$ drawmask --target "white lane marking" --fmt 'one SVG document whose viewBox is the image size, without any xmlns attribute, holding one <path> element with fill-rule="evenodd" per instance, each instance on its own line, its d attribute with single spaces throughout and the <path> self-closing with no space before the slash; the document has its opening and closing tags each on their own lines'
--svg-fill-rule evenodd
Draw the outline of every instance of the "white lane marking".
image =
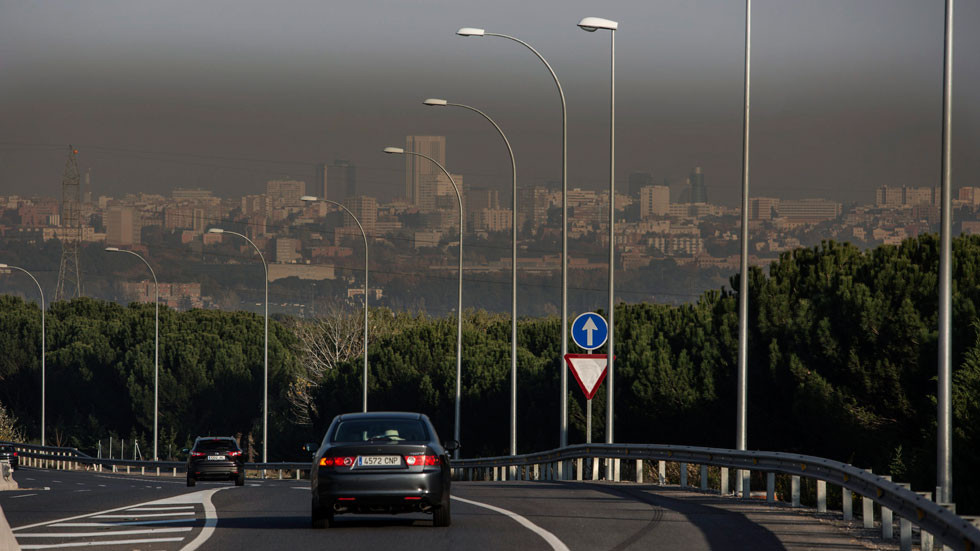
<svg viewBox="0 0 980 551">
<path fill-rule="evenodd" d="M 18 534 L 16 538 L 61 538 L 84 537 L 98 537 L 127 535 L 164 533 L 185 532 L 193 529 L 190 527 L 178 527 L 176 528 L 156 528 L 140 530 L 128 530 L 108 532 L 104 531 L 92 532 L 76 532 L 38 533 Z"/>
<path fill-rule="evenodd" d="M 176 506 L 158 507 L 135 507 L 128 510 L 133 511 L 172 511 L 184 509 L 192 509 L 195 507 L 192 505 L 180 506 Z"/>
<path fill-rule="evenodd" d="M 291 487 L 291 489 L 298 490 L 310 490 L 310 487 Z"/>
<path fill-rule="evenodd" d="M 183 512 L 179 511 L 166 513 L 134 514 L 111 514 L 95 515 L 91 518 L 103 519 L 104 518 L 139 518 L 162 517 L 171 516 L 192 515 L 196 514 L 192 511 Z"/>
<path fill-rule="evenodd" d="M 184 540 L 181 536 L 175 538 L 155 538 L 122 540 L 110 540 L 52 544 L 21 545 L 21 549 L 48 549 L 74 547 L 89 547 L 100 546 L 137 544 L 152 543 L 177 542 Z"/>
<path fill-rule="evenodd" d="M 493 511 L 509 517 L 531 531 L 538 535 L 548 543 L 554 551 L 569 551 L 569 548 L 558 538 L 550 532 L 536 525 L 523 516 L 508 510 L 491 505 L 454 496 L 451 496 L 452 499 L 465 503 L 489 509 Z"/>
<path fill-rule="evenodd" d="M 78 523 L 67 522 L 63 523 L 52 524 L 51 527 L 102 527 L 125 526 L 137 526 L 165 524 L 195 522 L 199 519 L 193 518 L 188 519 L 170 519 L 164 520 L 142 521 L 110 522 Z"/>
<path fill-rule="evenodd" d="M 14 499 L 19 498 L 34 496 L 39 495 L 35 493 L 30 493 L 32 494 L 26 494 L 14 496 L 11 496 L 10 499 Z"/>
<path fill-rule="evenodd" d="M 90 492 L 92 490 L 86 489 L 77 489 L 79 490 L 74 490 L 74 493 L 86 492 Z"/>
<path fill-rule="evenodd" d="M 58 483 L 62 483 L 62 481 L 58 480 L 54 480 L 51 482 Z"/>
<path fill-rule="evenodd" d="M 32 478 L 26 478 L 25 480 L 33 481 L 36 479 Z"/>
<path fill-rule="evenodd" d="M 201 501 L 206 517 L 205 525 L 195 539 L 181 549 L 181 551 L 195 551 L 209 539 L 214 532 L 217 521 L 217 517 L 216 510 L 210 498 L 217 492 L 228 488 L 227 487 L 215 489 L 200 493 Z"/>
<path fill-rule="evenodd" d="M 87 484 L 83 483 L 75 483 L 76 485 L 80 485 L 83 486 Z"/>
</svg>

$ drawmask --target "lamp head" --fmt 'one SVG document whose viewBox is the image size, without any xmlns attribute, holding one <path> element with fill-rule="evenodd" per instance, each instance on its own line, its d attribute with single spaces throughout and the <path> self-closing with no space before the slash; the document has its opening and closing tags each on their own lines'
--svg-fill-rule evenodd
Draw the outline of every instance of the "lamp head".
<svg viewBox="0 0 980 551">
<path fill-rule="evenodd" d="M 447 100 L 443 99 L 429 98 L 423 101 L 424 104 L 430 106 L 447 106 Z"/>
<path fill-rule="evenodd" d="M 455 34 L 462 36 L 477 36 L 481 37 L 485 35 L 485 29 L 466 27 L 464 27 L 457 30 Z"/>
<path fill-rule="evenodd" d="M 112 252 L 118 252 L 122 251 L 118 248 L 116 247 L 107 247 L 106 246 L 105 251 Z"/>
<path fill-rule="evenodd" d="M 618 22 L 606 19 L 595 17 L 585 17 L 577 24 L 580 28 L 588 32 L 594 32 L 600 29 L 614 31 L 618 29 Z"/>
<path fill-rule="evenodd" d="M 404 154 L 404 150 L 403 148 L 393 147 L 385 147 L 383 151 L 388 154 Z"/>
<path fill-rule="evenodd" d="M 319 200 L 316 196 L 305 195 L 300 197 L 300 200 L 306 202 L 317 201 Z"/>
<path fill-rule="evenodd" d="M 219 234 L 224 233 L 224 230 L 220 228 L 211 228 L 208 230 L 208 234 L 209 233 Z"/>
</svg>

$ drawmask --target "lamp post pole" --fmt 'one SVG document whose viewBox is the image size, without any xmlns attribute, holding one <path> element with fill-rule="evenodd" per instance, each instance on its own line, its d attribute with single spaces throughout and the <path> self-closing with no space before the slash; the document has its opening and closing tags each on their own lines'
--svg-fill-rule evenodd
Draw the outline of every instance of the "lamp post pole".
<svg viewBox="0 0 980 551">
<path fill-rule="evenodd" d="M 516 433 L 517 429 L 517 414 L 516 410 L 517 396 L 517 238 L 518 234 L 517 211 L 517 182 L 515 157 L 510 142 L 498 124 L 485 113 L 478 109 L 464 104 L 450 103 L 443 99 L 435 99 L 431 98 L 424 101 L 424 105 L 458 107 L 472 111 L 480 115 L 493 125 L 500 135 L 508 150 L 512 169 L 512 254 L 511 281 L 512 285 L 511 308 L 511 390 L 510 423 L 510 455 L 517 455 Z"/>
<path fill-rule="evenodd" d="M 745 451 L 747 444 L 747 365 L 748 327 L 748 290 L 749 270 L 748 261 L 749 179 L 750 111 L 750 85 L 751 37 L 751 0 L 746 0 L 744 70 L 743 139 L 741 229 L 741 243 L 739 297 L 739 338 L 737 384 L 737 416 L 736 449 Z M 744 498 L 749 498 L 749 471 L 739 469 L 737 487 Z"/>
<path fill-rule="evenodd" d="M 564 358 L 568 350 L 567 277 L 567 187 L 567 113 L 566 102 L 562 87 L 553 69 L 544 57 L 536 50 L 526 42 L 515 37 L 507 35 L 487 32 L 483 29 L 463 27 L 459 29 L 456 34 L 462 36 L 488 36 L 504 38 L 518 43 L 529 49 L 546 67 L 553 78 L 560 97 L 562 112 L 562 208 L 561 299 L 560 327 L 561 335 L 561 353 L 559 359 L 559 365 L 561 385 L 560 408 L 560 447 L 567 446 L 568 424 L 567 406 L 568 384 L 567 369 L 564 364 Z M 563 463 L 559 463 L 560 471 Z"/>
<path fill-rule="evenodd" d="M 953 43 L 953 0 L 946 0 L 945 10 L 942 149 L 941 215 L 939 285 L 939 361 L 937 399 L 938 411 L 937 434 L 937 502 L 952 503 L 952 469 L 951 358 L 952 266 L 953 261 L 951 243 L 952 236 L 951 195 L 951 151 Z"/>
<path fill-rule="evenodd" d="M 43 290 L 38 281 L 30 272 L 23 268 L 18 267 L 5 264 L 0 264 L 0 269 L 11 269 L 21 271 L 30 277 L 37 286 L 40 294 L 41 326 L 41 372 L 42 378 L 41 407 L 41 447 L 46 445 L 45 433 L 46 391 L 45 344 L 45 303 Z"/>
<path fill-rule="evenodd" d="M 606 443 L 614 443 L 614 329 L 615 303 L 614 299 L 615 223 L 615 65 L 615 36 L 618 26 L 617 22 L 605 19 L 593 17 L 586 17 L 579 22 L 578 26 L 589 33 L 600 29 L 609 30 L 611 42 L 610 57 L 610 164 L 609 187 L 609 239 L 608 298 L 608 320 L 609 328 L 608 332 L 607 373 L 607 396 Z"/>
<path fill-rule="evenodd" d="M 363 227 L 354 213 L 341 203 L 323 198 L 319 198 L 312 196 L 303 196 L 300 200 L 307 201 L 323 201 L 339 207 L 349 214 L 353 219 L 359 228 L 363 238 L 365 263 L 364 270 L 364 321 L 363 350 L 363 378 L 362 411 L 367 412 L 368 382 L 368 290 L 369 292 L 368 279 L 369 262 L 368 255 L 368 241 Z"/>
<path fill-rule="evenodd" d="M 159 290 L 158 281 L 154 271 L 146 259 L 137 253 L 129 250 L 121 249 L 114 247 L 107 247 L 105 250 L 109 252 L 120 252 L 127 253 L 136 257 L 142 261 L 148 268 L 154 280 L 155 296 L 154 307 L 155 305 L 155 338 L 154 361 L 154 400 L 153 455 L 154 461 L 159 461 L 158 450 L 158 412 L 159 364 L 158 358 L 159 346 Z"/>
<path fill-rule="evenodd" d="M 450 181 L 457 197 L 459 208 L 459 222 L 460 232 L 459 243 L 458 276 L 457 333 L 457 343 L 456 350 L 457 356 L 456 367 L 454 440 L 460 441 L 460 412 L 461 390 L 461 351 L 462 317 L 463 241 L 464 222 L 462 201 L 458 186 L 446 168 L 433 158 L 421 153 L 409 151 L 394 147 L 385 147 L 384 153 L 411 155 L 427 159 L 440 168 Z M 458 459 L 459 453 L 458 448 L 454 453 L 454 458 Z"/>
<path fill-rule="evenodd" d="M 264 342 L 264 364 L 263 387 L 263 435 L 262 462 L 267 464 L 268 424 L 268 283 L 269 279 L 268 274 L 268 267 L 264 256 L 259 248 L 252 240 L 245 235 L 237 232 L 215 228 L 211 228 L 208 233 L 225 233 L 237 236 L 246 240 L 254 249 L 258 254 L 262 261 L 265 273 L 264 283 L 265 287 Z M 265 471 L 263 468 L 263 478 Z"/>
</svg>

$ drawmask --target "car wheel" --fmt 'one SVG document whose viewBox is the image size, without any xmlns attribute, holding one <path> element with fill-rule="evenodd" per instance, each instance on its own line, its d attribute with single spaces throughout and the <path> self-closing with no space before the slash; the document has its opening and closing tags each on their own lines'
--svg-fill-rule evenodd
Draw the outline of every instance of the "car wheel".
<svg viewBox="0 0 980 551">
<path fill-rule="evenodd" d="M 333 512 L 325 510 L 319 506 L 318 502 L 314 498 L 311 509 L 311 524 L 313 529 L 322 529 L 329 528 L 333 522 Z"/>
<path fill-rule="evenodd" d="M 449 500 L 447 500 L 444 504 L 434 509 L 433 514 L 433 526 L 438 527 L 448 527 L 451 523 L 451 510 Z"/>
<path fill-rule="evenodd" d="M 196 480 L 192 475 L 188 474 L 187 477 L 187 486 L 190 487 L 194 487 L 196 484 Z"/>
<path fill-rule="evenodd" d="M 245 474 L 243 469 L 242 471 L 240 471 L 235 479 L 235 485 L 238 486 L 244 486 L 245 480 Z"/>
</svg>

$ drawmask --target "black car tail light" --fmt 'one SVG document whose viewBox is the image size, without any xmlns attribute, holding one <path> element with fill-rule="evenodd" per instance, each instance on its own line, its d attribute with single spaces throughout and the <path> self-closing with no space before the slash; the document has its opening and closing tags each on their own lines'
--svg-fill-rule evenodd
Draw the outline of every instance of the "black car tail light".
<svg viewBox="0 0 980 551">
<path fill-rule="evenodd" d="M 413 466 L 417 465 L 426 466 L 437 466 L 441 465 L 441 458 L 436 455 L 410 455 L 408 456 L 404 456 L 405 461 L 408 466 Z"/>
<path fill-rule="evenodd" d="M 352 467 L 357 457 L 349 456 L 340 456 L 336 457 L 326 456 L 319 460 L 319 466 L 328 467 Z"/>
<path fill-rule="evenodd" d="M 230 451 L 225 454 L 229 457 L 236 457 L 241 456 L 242 452 L 240 451 Z"/>
</svg>

